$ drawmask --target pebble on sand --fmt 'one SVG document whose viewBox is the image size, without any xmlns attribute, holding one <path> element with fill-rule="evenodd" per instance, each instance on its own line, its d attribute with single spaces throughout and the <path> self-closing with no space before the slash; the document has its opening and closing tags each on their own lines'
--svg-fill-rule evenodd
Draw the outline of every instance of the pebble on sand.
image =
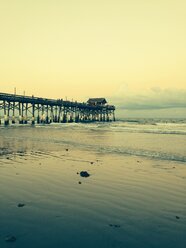
<svg viewBox="0 0 186 248">
<path fill-rule="evenodd" d="M 122 226 L 114 224 L 109 224 L 110 227 L 119 228 Z"/>
<path fill-rule="evenodd" d="M 15 242 L 16 241 L 16 237 L 14 236 L 7 236 L 5 239 L 6 242 Z"/>
<path fill-rule="evenodd" d="M 67 152 L 69 149 L 66 149 Z"/>
<path fill-rule="evenodd" d="M 80 174 L 81 177 L 89 177 L 91 175 L 86 171 L 81 171 Z"/>
<path fill-rule="evenodd" d="M 90 162 L 90 164 L 94 164 L 94 162 Z"/>
<path fill-rule="evenodd" d="M 77 183 L 82 184 L 82 182 L 80 181 Z"/>
<path fill-rule="evenodd" d="M 26 205 L 24 203 L 20 203 L 16 206 L 19 207 L 24 207 Z"/>
<path fill-rule="evenodd" d="M 178 216 L 176 216 L 176 219 L 180 219 L 180 217 Z"/>
</svg>

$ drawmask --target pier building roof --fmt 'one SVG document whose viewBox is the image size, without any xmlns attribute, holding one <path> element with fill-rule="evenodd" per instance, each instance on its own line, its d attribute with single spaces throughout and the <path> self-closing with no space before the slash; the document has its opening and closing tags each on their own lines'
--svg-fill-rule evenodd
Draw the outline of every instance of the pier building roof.
<svg viewBox="0 0 186 248">
<path fill-rule="evenodd" d="M 105 105 L 107 102 L 105 98 L 90 98 L 87 102 L 88 104 L 93 105 Z"/>
</svg>

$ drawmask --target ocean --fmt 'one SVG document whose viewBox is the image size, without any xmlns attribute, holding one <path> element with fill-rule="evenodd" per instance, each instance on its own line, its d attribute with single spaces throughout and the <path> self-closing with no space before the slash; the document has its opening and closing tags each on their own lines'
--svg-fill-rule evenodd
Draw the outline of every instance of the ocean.
<svg viewBox="0 0 186 248">
<path fill-rule="evenodd" d="M 147 119 L 127 119 L 106 123 L 78 123 L 39 125 L 20 125 L 0 126 L 0 247 L 29 247 L 39 248 L 60 247 L 75 248 L 90 247 L 160 248 L 186 248 L 186 119 Z M 81 177 L 82 170 L 88 172 L 88 177 Z"/>
</svg>

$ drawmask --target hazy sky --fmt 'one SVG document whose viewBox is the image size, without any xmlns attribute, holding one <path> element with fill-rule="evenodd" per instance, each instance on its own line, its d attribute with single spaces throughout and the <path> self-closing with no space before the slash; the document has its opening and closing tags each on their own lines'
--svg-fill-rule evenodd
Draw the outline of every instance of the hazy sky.
<svg viewBox="0 0 186 248">
<path fill-rule="evenodd" d="M 54 98 L 66 98 L 84 101 L 89 97 L 106 97 L 122 109 L 127 109 L 126 114 L 145 114 L 149 111 L 158 111 L 160 115 L 165 113 L 176 114 L 180 116 L 186 116 L 186 7 L 186 0 L 50 0 L 0 0 L 0 92 L 13 92 L 15 86 L 21 95 L 25 89 L 26 94 L 31 94 Z"/>
</svg>

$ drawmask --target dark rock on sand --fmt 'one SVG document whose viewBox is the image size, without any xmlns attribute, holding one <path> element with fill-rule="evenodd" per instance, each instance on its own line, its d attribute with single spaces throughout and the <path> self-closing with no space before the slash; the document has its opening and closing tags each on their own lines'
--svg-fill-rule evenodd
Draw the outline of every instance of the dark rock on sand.
<svg viewBox="0 0 186 248">
<path fill-rule="evenodd" d="M 94 162 L 90 162 L 90 164 L 94 164 Z"/>
<path fill-rule="evenodd" d="M 20 203 L 16 206 L 19 207 L 24 207 L 26 205 L 22 203 Z"/>
<path fill-rule="evenodd" d="M 67 152 L 69 149 L 66 149 Z"/>
<path fill-rule="evenodd" d="M 178 216 L 176 216 L 176 219 L 180 219 L 180 217 Z"/>
<path fill-rule="evenodd" d="M 5 239 L 6 242 L 15 242 L 16 241 L 16 237 L 14 236 L 7 236 Z"/>
<path fill-rule="evenodd" d="M 122 226 L 114 224 L 109 224 L 110 227 L 119 228 Z"/>
<path fill-rule="evenodd" d="M 120 228 L 120 225 L 114 225 L 115 228 Z"/>
<path fill-rule="evenodd" d="M 82 184 L 82 182 L 80 181 L 77 183 Z"/>
<path fill-rule="evenodd" d="M 80 174 L 81 177 L 89 177 L 91 175 L 86 171 L 81 171 Z"/>
</svg>

